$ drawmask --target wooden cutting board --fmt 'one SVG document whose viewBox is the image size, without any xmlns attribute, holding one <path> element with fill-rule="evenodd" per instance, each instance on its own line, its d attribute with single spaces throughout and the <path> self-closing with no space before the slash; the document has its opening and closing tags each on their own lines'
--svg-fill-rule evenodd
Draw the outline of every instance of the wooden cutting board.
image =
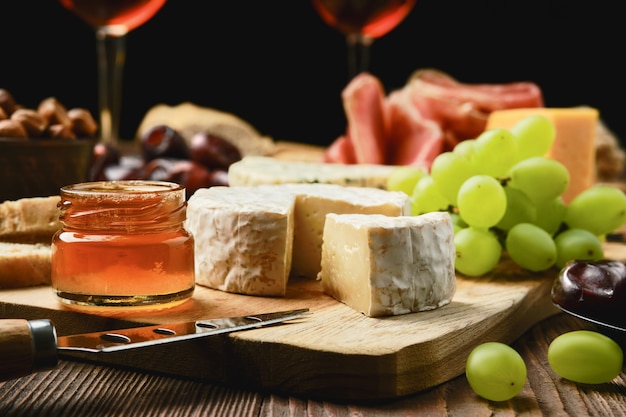
<svg viewBox="0 0 626 417">
<path fill-rule="evenodd" d="M 103 354 L 79 355 L 73 358 L 248 388 L 327 400 L 352 401 L 392 399 L 421 391 L 445 382 L 463 373 L 465 359 L 473 347 L 485 341 L 513 342 L 533 325 L 559 311 L 551 303 L 549 292 L 557 270 L 539 274 L 528 274 L 505 260 L 488 276 L 477 278 L 457 277 L 457 290 L 451 304 L 432 311 L 382 318 L 369 318 L 323 294 L 319 282 L 308 279 L 295 279 L 290 282 L 288 294 L 280 299 L 232 294 L 197 286 L 193 299 L 175 308 L 154 313 L 114 314 L 76 312 L 59 304 L 49 286 L 0 291 L 0 316 L 6 318 L 49 318 L 54 322 L 60 335 L 136 326 L 139 322 L 152 324 L 252 314 L 309 307 L 312 315 L 282 325 L 137 350 Z M 626 261 L 626 245 L 606 243 L 606 257 Z"/>
</svg>

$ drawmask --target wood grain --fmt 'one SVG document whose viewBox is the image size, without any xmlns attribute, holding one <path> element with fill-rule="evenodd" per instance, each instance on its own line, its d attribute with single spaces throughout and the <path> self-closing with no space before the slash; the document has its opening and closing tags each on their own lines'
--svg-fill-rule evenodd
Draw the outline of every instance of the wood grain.
<svg viewBox="0 0 626 417">
<path fill-rule="evenodd" d="M 423 392 L 389 401 L 370 401 L 358 402 L 324 401 L 298 396 L 287 396 L 276 393 L 246 390 L 239 387 L 213 384 L 202 381 L 159 375 L 152 372 L 136 372 L 120 367 L 92 364 L 81 361 L 61 361 L 56 369 L 5 382 L 0 382 L 0 416 L 60 416 L 64 417 L 149 415 L 186 417 L 199 416 L 237 417 L 244 416 L 275 417 L 297 416 L 376 417 L 436 416 L 440 417 L 471 416 L 591 416 L 606 417 L 626 415 L 626 377 L 623 372 L 610 383 L 591 386 L 569 382 L 557 377 L 546 362 L 548 343 L 563 332 L 581 329 L 593 329 L 592 325 L 559 313 L 535 325 L 512 345 L 522 356 L 528 368 L 528 379 L 521 394 L 506 402 L 491 402 L 480 398 L 472 391 L 463 375 Z"/>
<path fill-rule="evenodd" d="M 196 379 L 313 398 L 343 401 L 393 399 L 423 391 L 455 378 L 463 373 L 465 357 L 477 343 L 494 340 L 512 343 L 535 324 L 558 312 L 551 302 L 549 293 L 556 271 L 539 274 L 530 274 L 517 268 L 510 261 L 503 261 L 491 275 L 479 278 L 457 277 L 457 290 L 452 303 L 437 310 L 383 318 L 369 318 L 323 294 L 319 282 L 306 279 L 293 279 L 286 297 L 274 298 L 239 295 L 198 287 L 192 300 L 178 307 L 153 313 L 115 314 L 77 312 L 59 304 L 49 287 L 0 291 L 0 312 L 4 318 L 49 318 L 54 321 L 60 335 L 135 326 L 140 323 L 169 323 L 178 321 L 241 315 L 308 307 L 314 314 L 283 325 L 133 351 L 91 355 L 76 354 L 75 358 Z M 626 251 L 622 245 L 606 244 L 607 257 L 625 260 Z"/>
</svg>

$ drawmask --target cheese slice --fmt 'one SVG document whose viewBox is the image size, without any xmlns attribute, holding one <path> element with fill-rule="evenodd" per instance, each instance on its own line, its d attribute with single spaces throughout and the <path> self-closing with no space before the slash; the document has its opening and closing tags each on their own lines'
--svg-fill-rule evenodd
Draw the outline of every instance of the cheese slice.
<svg viewBox="0 0 626 417">
<path fill-rule="evenodd" d="M 363 164 L 354 164 L 354 165 L 305 161 L 285 161 L 270 157 L 260 156 L 247 156 L 229 167 L 228 176 L 229 186 L 296 183 L 322 183 L 361 187 L 368 187 L 386 189 L 387 177 L 395 167 L 387 165 Z"/>
<path fill-rule="evenodd" d="M 324 230 L 320 279 L 325 293 L 370 317 L 397 315 L 434 309 L 450 303 L 456 290 L 456 278 L 454 265 L 455 253 L 453 227 L 449 214 L 442 212 L 434 212 L 416 216 L 391 217 L 380 215 L 343 214 L 327 214 Z"/>
<path fill-rule="evenodd" d="M 486 129 L 500 128 L 509 129 L 520 120 L 531 115 L 542 115 L 553 122 L 556 132 L 555 141 L 546 156 L 550 157 L 560 162 L 568 169 L 570 176 L 570 184 L 562 196 L 565 203 L 569 203 L 574 197 L 594 184 L 596 179 L 596 134 L 598 126 L 599 114 L 598 110 L 590 107 L 575 107 L 573 108 L 530 108 L 499 110 L 492 112 L 489 116 Z"/>
<path fill-rule="evenodd" d="M 271 188 L 240 189 L 231 187 L 213 187 L 198 190 L 189 198 L 185 228 L 194 235 L 195 255 L 195 275 L 197 284 L 227 292 L 265 296 L 281 296 L 285 294 L 291 266 L 294 224 L 294 213 L 295 195 L 289 192 L 284 192 Z"/>
<path fill-rule="evenodd" d="M 280 188 L 296 194 L 294 244 L 292 271 L 292 275 L 315 278 L 320 270 L 323 233 L 326 214 L 331 213 L 343 214 L 347 213 L 380 214 L 391 216 L 411 215 L 411 205 L 409 197 L 404 193 L 365 187 L 348 187 L 332 184 L 286 184 Z"/>
<path fill-rule="evenodd" d="M 315 279 L 321 268 L 321 250 L 325 217 L 328 212 L 347 213 L 379 213 L 391 216 L 410 215 L 411 206 L 409 198 L 405 193 L 362 187 L 346 187 L 330 184 L 283 184 L 271 185 L 228 187 L 213 187 L 196 191 L 188 201 L 186 229 L 193 234 L 195 241 L 195 263 L 196 283 L 219 290 L 252 295 L 274 296 L 285 295 L 288 277 L 295 274 Z"/>
</svg>

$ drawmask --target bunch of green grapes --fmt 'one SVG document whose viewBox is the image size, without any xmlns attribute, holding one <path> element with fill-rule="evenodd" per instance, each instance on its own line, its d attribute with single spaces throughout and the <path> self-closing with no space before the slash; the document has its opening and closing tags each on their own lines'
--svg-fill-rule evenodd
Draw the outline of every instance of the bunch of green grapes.
<svg viewBox="0 0 626 417">
<path fill-rule="evenodd" d="M 622 226 L 626 221 L 626 195 L 619 189 L 606 185 L 597 185 L 581 193 L 566 206 L 561 196 L 569 186 L 570 177 L 567 168 L 560 162 L 545 156 L 554 142 L 555 128 L 550 120 L 540 115 L 534 115 L 522 119 L 510 129 L 489 129 L 476 138 L 461 142 L 451 151 L 440 154 L 433 161 L 430 172 L 414 167 L 400 167 L 391 174 L 387 185 L 387 189 L 405 192 L 411 197 L 413 216 L 435 211 L 449 211 L 453 217 L 455 230 L 456 271 L 468 276 L 481 276 L 493 270 L 505 252 L 518 266 L 534 272 L 543 271 L 553 267 L 562 267 L 570 260 L 598 260 L 604 257 L 602 243 L 605 236 Z"/>
</svg>

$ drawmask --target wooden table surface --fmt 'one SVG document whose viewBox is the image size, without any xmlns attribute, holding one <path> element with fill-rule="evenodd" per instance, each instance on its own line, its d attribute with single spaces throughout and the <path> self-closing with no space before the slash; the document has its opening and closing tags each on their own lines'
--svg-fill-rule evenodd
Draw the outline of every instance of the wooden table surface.
<svg viewBox="0 0 626 417">
<path fill-rule="evenodd" d="M 575 329 L 593 329 L 592 325 L 561 313 L 543 321 L 533 327 L 512 345 L 523 357 L 528 367 L 528 380 L 521 394 L 508 402 L 489 402 L 478 397 L 471 391 L 464 375 L 424 392 L 390 402 L 367 404 L 345 404 L 307 398 L 296 398 L 273 393 L 251 392 L 228 386 L 223 386 L 77 361 L 61 360 L 55 369 L 0 383 L 0 416 L 137 416 L 310 416 L 349 417 L 428 416 L 626 416 L 626 374 L 622 373 L 609 384 L 590 386 L 568 382 L 556 376 L 547 364 L 548 342 L 558 335 Z"/>
</svg>

